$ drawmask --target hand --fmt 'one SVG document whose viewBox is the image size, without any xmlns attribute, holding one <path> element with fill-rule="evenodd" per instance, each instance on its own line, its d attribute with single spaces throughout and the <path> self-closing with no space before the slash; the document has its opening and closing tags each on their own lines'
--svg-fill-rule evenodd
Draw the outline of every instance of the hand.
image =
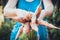
<svg viewBox="0 0 60 40">
<path fill-rule="evenodd" d="M 38 7 L 35 12 L 35 13 L 37 17 L 38 18 L 41 12 L 41 7 L 39 5 Z"/>
<path fill-rule="evenodd" d="M 16 21 L 23 23 L 25 23 L 25 19 L 23 18 L 18 18 Z"/>
<path fill-rule="evenodd" d="M 25 18 L 26 21 L 29 21 L 31 19 L 32 15 L 33 14 L 28 13 Z"/>
<path fill-rule="evenodd" d="M 28 22 L 26 22 L 23 29 L 23 33 L 29 33 L 30 31 L 30 23 Z"/>
<path fill-rule="evenodd" d="M 12 19 L 21 23 L 25 23 L 25 19 L 24 18 L 20 18 L 16 16 L 17 17 L 12 17 Z"/>
<path fill-rule="evenodd" d="M 38 31 L 38 24 L 34 23 L 30 23 L 32 29 L 36 31 Z"/>
<path fill-rule="evenodd" d="M 36 31 L 38 31 L 38 27 L 36 26 L 38 26 L 36 22 L 36 15 L 33 15 L 31 19 L 31 23 L 30 24 L 32 29 Z"/>
</svg>

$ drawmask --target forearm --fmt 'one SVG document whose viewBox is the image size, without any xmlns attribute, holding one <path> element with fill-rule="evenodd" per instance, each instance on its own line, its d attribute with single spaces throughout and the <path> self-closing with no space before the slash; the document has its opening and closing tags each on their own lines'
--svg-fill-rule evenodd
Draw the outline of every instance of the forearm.
<svg viewBox="0 0 60 40">
<path fill-rule="evenodd" d="M 17 9 L 16 6 L 18 0 L 9 0 L 4 8 L 4 16 L 8 17 L 12 17 L 16 16 L 21 17 L 25 16 L 27 14 L 24 14 L 27 12 L 25 10 Z M 25 13 L 24 13 L 24 12 L 25 12 Z"/>
<path fill-rule="evenodd" d="M 8 1 L 5 7 L 4 8 L 4 16 L 9 17 L 17 16 L 16 15 L 16 10 L 15 12 L 16 8 L 16 5 L 18 0 L 8 0 Z"/>
<path fill-rule="evenodd" d="M 52 0 L 43 0 L 44 8 L 41 12 L 39 18 L 39 19 L 43 19 L 48 16 L 49 16 L 53 13 L 54 7 L 51 1 Z"/>
<path fill-rule="evenodd" d="M 38 18 L 39 19 L 44 19 L 44 18 L 49 16 L 52 15 L 53 11 L 52 12 L 44 10 L 42 10 Z"/>
<path fill-rule="evenodd" d="M 38 20 L 41 20 L 45 18 L 47 14 L 45 13 L 48 13 L 44 10 L 42 10 L 38 18 Z"/>
<path fill-rule="evenodd" d="M 4 8 L 4 16 L 9 17 L 19 16 L 18 15 L 19 13 L 20 17 L 23 13 L 21 13 L 20 9 L 12 8 Z M 21 14 L 21 15 L 20 16 L 20 14 Z"/>
</svg>

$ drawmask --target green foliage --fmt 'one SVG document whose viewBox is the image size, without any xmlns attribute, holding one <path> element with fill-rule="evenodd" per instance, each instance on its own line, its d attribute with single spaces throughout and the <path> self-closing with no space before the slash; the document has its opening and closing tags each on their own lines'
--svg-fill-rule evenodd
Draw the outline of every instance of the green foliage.
<svg viewBox="0 0 60 40">
<path fill-rule="evenodd" d="M 19 37 L 19 40 L 37 40 L 37 35 L 36 37 L 35 32 L 36 31 L 32 30 L 27 34 L 22 33 Z"/>
<path fill-rule="evenodd" d="M 56 26 L 60 28 L 60 12 L 58 8 L 56 6 L 53 13 L 53 15 L 49 16 L 48 18 L 47 16 L 47 20 L 50 24 L 51 23 Z M 54 29 L 50 29 L 48 30 L 49 34 L 50 40 L 60 40 L 60 37 L 59 39 L 60 35 L 60 30 Z"/>
<path fill-rule="evenodd" d="M 11 22 L 7 22 L 6 19 L 4 23 L 3 22 L 1 27 L 0 30 L 0 40 L 9 40 L 11 31 L 14 23 L 16 23 L 12 20 L 9 21 Z"/>
</svg>

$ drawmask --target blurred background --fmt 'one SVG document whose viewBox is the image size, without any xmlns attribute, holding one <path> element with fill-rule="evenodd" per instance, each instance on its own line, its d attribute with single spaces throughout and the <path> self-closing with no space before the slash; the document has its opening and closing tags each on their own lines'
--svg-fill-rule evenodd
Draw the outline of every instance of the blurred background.
<svg viewBox="0 0 60 40">
<path fill-rule="evenodd" d="M 6 4 L 8 1 L 9 0 L 0 0 L 0 40 L 9 40 L 9 37 L 14 24 L 16 24 L 14 23 L 16 22 L 11 19 L 5 18 L 3 15 L 3 9 Z M 60 0 L 52 0 L 52 2 L 54 6 L 54 11 L 52 15 L 48 17 L 46 17 L 48 22 L 53 24 L 54 25 L 58 27 L 60 27 Z M 60 40 L 60 30 L 54 29 L 48 29 L 48 33 L 49 37 L 50 40 Z"/>
</svg>

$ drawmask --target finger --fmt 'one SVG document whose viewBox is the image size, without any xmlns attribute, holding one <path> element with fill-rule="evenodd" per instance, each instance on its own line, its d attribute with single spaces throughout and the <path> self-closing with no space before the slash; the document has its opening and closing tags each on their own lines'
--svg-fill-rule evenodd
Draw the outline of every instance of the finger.
<svg viewBox="0 0 60 40">
<path fill-rule="evenodd" d="M 60 28 L 57 27 L 45 21 L 41 20 L 37 22 L 39 23 L 37 24 L 43 25 L 49 28 L 60 29 Z"/>
<path fill-rule="evenodd" d="M 15 39 L 17 39 L 20 35 L 23 30 L 23 24 L 19 29 Z"/>
<path fill-rule="evenodd" d="M 17 20 L 18 22 L 25 23 L 25 19 L 22 18 L 18 18 Z"/>
<path fill-rule="evenodd" d="M 32 15 L 33 14 L 27 14 L 25 18 L 27 21 L 31 19 Z"/>
<path fill-rule="evenodd" d="M 41 7 L 39 5 L 38 7 L 35 12 L 35 13 L 38 19 L 40 12 L 41 14 Z"/>
</svg>

